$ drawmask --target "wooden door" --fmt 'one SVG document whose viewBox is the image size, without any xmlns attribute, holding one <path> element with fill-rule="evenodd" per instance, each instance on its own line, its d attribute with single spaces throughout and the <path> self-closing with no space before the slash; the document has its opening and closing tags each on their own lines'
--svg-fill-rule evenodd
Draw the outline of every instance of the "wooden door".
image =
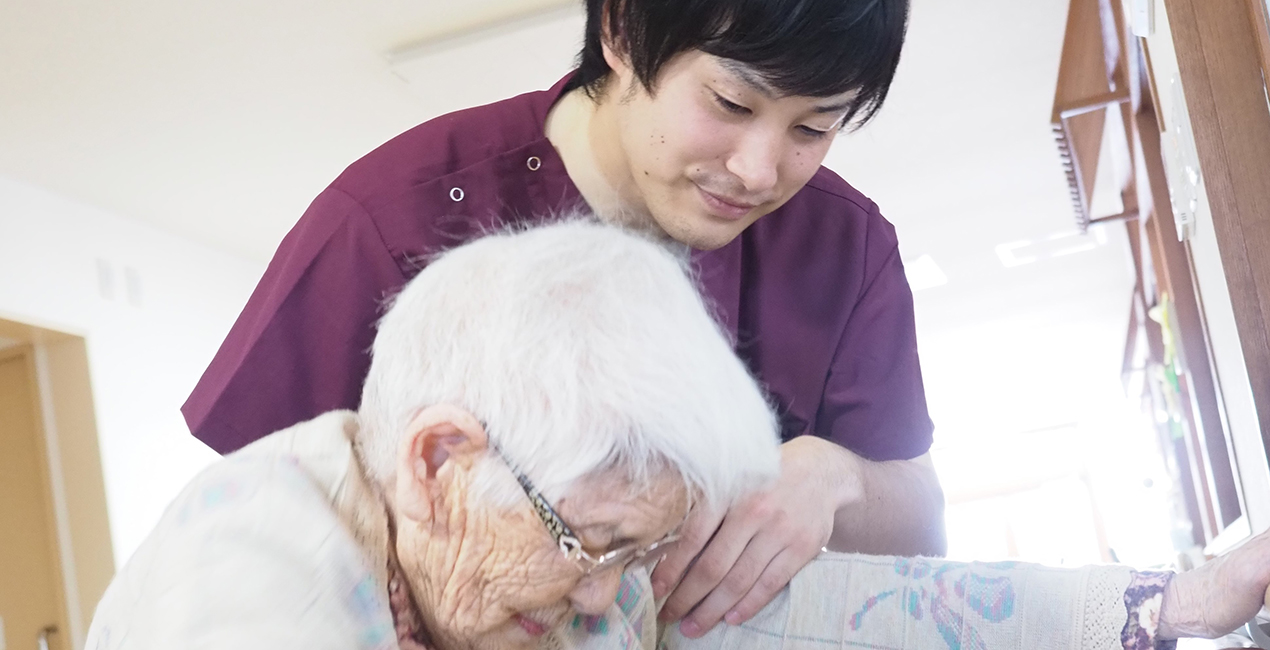
<svg viewBox="0 0 1270 650">
<path fill-rule="evenodd" d="M 60 577 L 43 451 L 37 415 L 37 401 L 30 354 L 26 349 L 0 351 L 0 616 L 3 620 L 4 639 L 0 646 L 10 650 L 36 650 L 41 631 L 48 626 L 60 626 L 62 615 Z M 63 649 L 62 635 L 54 633 L 48 637 L 50 650 Z"/>
</svg>

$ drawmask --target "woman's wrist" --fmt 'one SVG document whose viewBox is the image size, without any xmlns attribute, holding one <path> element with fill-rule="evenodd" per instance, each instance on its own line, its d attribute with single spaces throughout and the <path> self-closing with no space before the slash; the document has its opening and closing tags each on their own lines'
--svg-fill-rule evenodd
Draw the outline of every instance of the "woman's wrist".
<svg viewBox="0 0 1270 650">
<path fill-rule="evenodd" d="M 1187 609 L 1188 605 L 1180 587 L 1182 583 L 1193 577 L 1180 574 L 1170 581 L 1163 594 L 1157 631 L 1157 637 L 1163 639 L 1176 639 L 1186 636 L 1188 629 L 1195 627 L 1194 622 L 1188 620 L 1182 615 Z"/>
<path fill-rule="evenodd" d="M 1255 617 L 1267 600 L 1267 586 L 1270 582 L 1270 534 L 1263 533 L 1225 554 L 1210 560 L 1195 569 L 1178 574 L 1168 586 L 1161 609 L 1159 636 L 1166 640 L 1186 637 L 1215 638 L 1231 632 Z"/>
</svg>

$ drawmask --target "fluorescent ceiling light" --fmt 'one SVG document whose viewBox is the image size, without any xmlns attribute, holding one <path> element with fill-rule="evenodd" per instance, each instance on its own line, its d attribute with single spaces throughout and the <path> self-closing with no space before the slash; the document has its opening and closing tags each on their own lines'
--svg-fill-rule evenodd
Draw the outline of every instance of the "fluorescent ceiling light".
<svg viewBox="0 0 1270 650">
<path fill-rule="evenodd" d="M 1033 246 L 1032 240 L 1022 240 L 1003 244 L 996 246 L 996 253 L 1003 265 L 1008 268 L 1033 263 L 1040 259 L 1035 256 L 1019 255 L 1015 252 Z"/>
<path fill-rule="evenodd" d="M 1052 258 L 1056 258 L 1078 253 L 1091 251 L 1099 247 L 1096 242 L 1090 242 L 1088 243 L 1055 250 L 1051 255 Z"/>
<path fill-rule="evenodd" d="M 995 251 L 1003 266 L 1007 268 L 1016 267 L 1037 262 L 1042 260 L 1051 259 L 1092 251 L 1107 244 L 1108 240 L 1105 232 L 1101 227 L 1091 229 L 1091 234 L 1083 234 L 1077 231 L 1069 231 L 1052 234 L 1039 240 L 1020 240 L 996 245 Z"/>
<path fill-rule="evenodd" d="M 949 282 L 946 275 L 929 254 L 927 254 L 904 264 L 907 279 L 913 292 L 945 285 Z"/>
</svg>

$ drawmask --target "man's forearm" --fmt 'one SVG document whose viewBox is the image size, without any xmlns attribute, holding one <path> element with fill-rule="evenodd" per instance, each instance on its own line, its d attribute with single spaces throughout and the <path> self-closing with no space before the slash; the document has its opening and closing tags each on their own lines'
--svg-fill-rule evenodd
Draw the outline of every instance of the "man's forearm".
<svg viewBox="0 0 1270 650">
<path fill-rule="evenodd" d="M 877 462 L 864 459 L 843 448 L 844 476 L 851 477 L 843 487 L 848 496 L 846 503 L 836 512 L 834 528 L 828 547 L 832 551 L 907 556 L 943 556 L 947 549 L 944 522 L 944 496 L 933 467 L 926 456 L 911 460 Z"/>
</svg>

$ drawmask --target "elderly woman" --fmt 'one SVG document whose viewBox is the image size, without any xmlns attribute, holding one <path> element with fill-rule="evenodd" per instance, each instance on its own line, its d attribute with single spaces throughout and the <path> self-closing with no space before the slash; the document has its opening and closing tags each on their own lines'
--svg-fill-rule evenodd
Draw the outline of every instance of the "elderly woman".
<svg viewBox="0 0 1270 650">
<path fill-rule="evenodd" d="M 521 233 L 489 236 L 443 254 L 403 289 L 380 324 L 359 413 L 334 412 L 267 437 L 207 468 L 176 500 L 109 588 L 91 626 L 89 648 L 342 648 L 530 648 L 582 613 L 592 629 L 624 625 L 621 611 L 640 604 L 617 594 L 624 569 L 657 558 L 691 508 L 724 506 L 777 475 L 778 447 L 775 424 L 759 389 L 713 322 L 678 258 L 660 245 L 600 225 L 570 222 Z"/>
<path fill-rule="evenodd" d="M 417 648 L 652 647 L 659 639 L 669 647 L 820 647 L 824 644 L 899 648 L 1144 647 L 1172 634 L 1225 632 L 1256 612 L 1270 579 L 1265 537 L 1255 540 L 1231 559 L 1176 579 L 1114 567 L 1068 570 L 828 554 L 805 569 L 776 601 L 748 624 L 720 627 L 696 642 L 656 627 L 646 568 L 671 543 L 690 508 L 726 508 L 775 477 L 778 465 L 777 429 L 762 394 L 708 314 L 677 256 L 659 245 L 607 227 L 573 221 L 520 233 L 489 236 L 440 256 L 403 290 L 380 325 L 359 413 L 333 412 L 267 437 L 209 467 L 184 490 L 109 588 L 93 619 L 88 649 L 244 648 Z"/>
</svg>

